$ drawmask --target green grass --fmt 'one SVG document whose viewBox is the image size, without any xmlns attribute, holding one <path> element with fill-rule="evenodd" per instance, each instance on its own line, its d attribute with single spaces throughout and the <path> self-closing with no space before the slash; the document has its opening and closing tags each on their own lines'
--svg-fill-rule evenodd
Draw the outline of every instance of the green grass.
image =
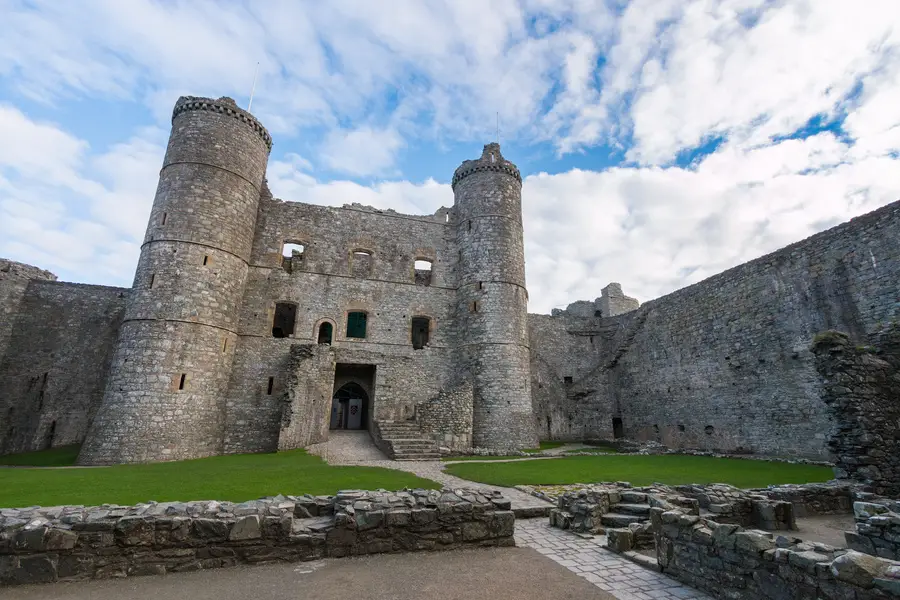
<svg viewBox="0 0 900 600">
<path fill-rule="evenodd" d="M 302 450 L 293 450 L 280 453 L 232 455 L 177 462 L 90 468 L 56 469 L 0 469 L 0 507 L 50 506 L 64 504 L 94 505 L 112 503 L 124 505 L 150 501 L 228 500 L 237 502 L 280 494 L 332 494 L 342 489 L 379 489 L 398 490 L 407 487 L 440 488 L 439 484 L 402 471 L 374 467 L 332 466 Z"/>
<path fill-rule="evenodd" d="M 44 450 L 10 455 L 0 456 L 0 465 L 23 466 L 65 466 L 74 465 L 80 449 L 80 445 L 70 445 Z"/>
<path fill-rule="evenodd" d="M 447 465 L 446 472 L 465 479 L 500 486 L 585 483 L 627 481 L 635 485 L 647 485 L 652 483 L 679 484 L 727 483 L 741 488 L 762 487 L 774 484 L 823 482 L 834 478 L 831 468 L 818 466 L 761 461 L 693 456 L 664 455 L 658 456 L 619 456 L 577 456 L 546 460 L 503 463 L 476 463 Z"/>
</svg>

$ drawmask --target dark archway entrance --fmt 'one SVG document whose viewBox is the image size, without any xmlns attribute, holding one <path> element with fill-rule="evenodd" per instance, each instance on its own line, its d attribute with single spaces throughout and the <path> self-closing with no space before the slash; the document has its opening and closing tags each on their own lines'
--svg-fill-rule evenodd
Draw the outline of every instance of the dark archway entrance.
<svg viewBox="0 0 900 600">
<path fill-rule="evenodd" d="M 333 394 L 330 426 L 330 430 L 365 430 L 368 426 L 369 397 L 363 388 L 355 382 L 348 382 L 341 387 Z"/>
</svg>

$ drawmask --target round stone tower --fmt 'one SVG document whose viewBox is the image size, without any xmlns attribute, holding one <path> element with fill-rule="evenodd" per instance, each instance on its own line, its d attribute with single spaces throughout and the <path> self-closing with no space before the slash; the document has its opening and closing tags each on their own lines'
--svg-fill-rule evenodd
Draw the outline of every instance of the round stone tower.
<svg viewBox="0 0 900 600">
<path fill-rule="evenodd" d="M 146 234 L 107 382 L 104 398 L 81 451 L 78 464 L 90 465 L 192 459 L 221 453 L 223 444 L 224 403 L 237 337 L 237 326 L 256 223 L 258 205 L 271 145 L 271 136 L 258 121 L 229 98 L 180 97 L 174 108 L 170 137 Z"/>
<path fill-rule="evenodd" d="M 521 176 L 516 166 L 503 158 L 498 143 L 485 145 L 482 156 L 476 160 L 466 160 L 455 172 L 451 183 L 454 191 L 459 255 L 459 285 L 457 296 L 460 338 L 460 356 L 473 377 L 474 393 L 473 422 L 473 447 L 503 451 L 538 447 L 538 442 L 532 410 L 529 342 L 528 338 L 523 233 L 521 205 Z"/>
</svg>

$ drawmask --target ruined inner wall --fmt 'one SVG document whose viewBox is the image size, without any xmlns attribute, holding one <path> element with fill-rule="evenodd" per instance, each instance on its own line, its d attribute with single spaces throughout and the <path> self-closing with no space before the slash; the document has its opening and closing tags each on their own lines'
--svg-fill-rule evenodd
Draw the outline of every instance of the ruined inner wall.
<svg viewBox="0 0 900 600">
<path fill-rule="evenodd" d="M 82 442 L 89 424 L 101 401 L 105 382 L 128 291 L 122 288 L 57 282 L 52 274 L 29 267 L 43 275 L 38 279 L 29 279 L 19 297 L 14 310 L 4 310 L 2 322 L 7 332 L 7 352 L 0 359 L 0 454 L 37 450 Z M 14 295 L 6 294 L 7 301 Z"/>
<path fill-rule="evenodd" d="M 826 440 L 834 425 L 821 398 L 821 381 L 808 346 L 816 333 L 829 329 L 843 331 L 862 343 L 900 314 L 900 203 L 895 203 L 648 303 L 636 311 L 619 317 L 630 332 L 615 366 L 595 372 L 591 377 L 597 389 L 607 386 L 606 406 L 620 404 L 626 437 L 656 439 L 671 446 L 818 458 L 827 458 Z"/>
<path fill-rule="evenodd" d="M 272 138 L 250 114 L 238 108 L 232 99 L 181 97 L 173 110 L 172 130 L 104 398 L 78 459 L 81 465 L 190 459 L 222 453 L 224 428 L 224 404 L 237 338 L 239 306 L 244 292 L 259 200 Z"/>
<path fill-rule="evenodd" d="M 258 224 L 239 327 L 240 336 L 227 401 L 226 452 L 267 451 L 278 447 L 288 381 L 291 376 L 290 348 L 292 344 L 316 344 L 320 324 L 332 323 L 334 363 L 376 365 L 374 399 L 368 416 L 381 420 L 412 418 L 416 404 L 436 396 L 453 374 L 454 327 L 451 310 L 456 291 L 456 262 L 446 208 L 425 216 L 411 216 L 353 204 L 338 208 L 275 200 L 264 193 L 259 209 Z M 276 302 L 296 304 L 296 320 L 292 337 L 276 338 L 271 335 Z M 431 319 L 430 341 L 424 349 L 412 349 L 411 318 L 425 315 Z M 368 314 L 366 339 L 347 338 L 347 312 L 361 310 Z M 414 264 L 417 259 L 433 262 L 430 285 L 417 284 Z M 303 255 L 284 264 L 281 252 L 285 242 L 303 244 Z M 317 421 L 330 418 L 330 401 L 322 414 L 302 417 Z M 282 442 L 306 438 L 290 427 Z M 269 377 L 273 379 L 272 393 L 267 392 Z M 367 251 L 371 256 L 354 255 L 355 251 Z"/>
</svg>

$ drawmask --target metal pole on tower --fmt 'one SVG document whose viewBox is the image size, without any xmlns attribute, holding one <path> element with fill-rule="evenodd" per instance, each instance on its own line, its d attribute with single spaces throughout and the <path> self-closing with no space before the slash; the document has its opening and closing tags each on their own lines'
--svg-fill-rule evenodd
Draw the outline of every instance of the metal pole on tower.
<svg viewBox="0 0 900 600">
<path fill-rule="evenodd" d="M 249 99 L 247 111 L 250 112 L 251 107 L 258 75 L 259 69 L 259 62 L 257 62 L 254 78 Z"/>
</svg>

